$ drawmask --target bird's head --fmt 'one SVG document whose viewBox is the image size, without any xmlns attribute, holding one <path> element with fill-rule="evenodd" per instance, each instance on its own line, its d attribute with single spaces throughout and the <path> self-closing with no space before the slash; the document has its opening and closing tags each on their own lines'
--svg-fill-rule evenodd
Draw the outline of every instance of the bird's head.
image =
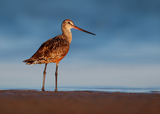
<svg viewBox="0 0 160 114">
<path fill-rule="evenodd" d="M 94 35 L 96 35 L 96 34 L 89 32 L 74 25 L 74 23 L 69 19 L 65 19 L 62 24 L 62 30 L 65 29 L 69 29 L 69 30 L 73 28 L 87 33 Z"/>
</svg>

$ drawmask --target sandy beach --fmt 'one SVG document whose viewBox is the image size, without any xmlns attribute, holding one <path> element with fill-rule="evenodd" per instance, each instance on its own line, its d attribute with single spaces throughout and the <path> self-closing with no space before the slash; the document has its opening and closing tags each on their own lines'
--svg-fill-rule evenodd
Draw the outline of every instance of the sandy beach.
<svg viewBox="0 0 160 114">
<path fill-rule="evenodd" d="M 160 114 L 160 94 L 158 93 L 121 93 L 117 92 L 113 93 L 104 92 L 86 91 L 62 91 L 58 92 L 48 91 L 43 92 L 39 91 L 29 90 L 0 90 L 0 114 L 49 114 L 47 113 L 56 114 Z"/>
</svg>

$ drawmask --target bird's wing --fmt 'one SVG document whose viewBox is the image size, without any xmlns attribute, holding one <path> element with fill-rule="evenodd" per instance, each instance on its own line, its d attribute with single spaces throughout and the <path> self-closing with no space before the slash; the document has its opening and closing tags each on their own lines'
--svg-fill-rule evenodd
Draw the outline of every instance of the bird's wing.
<svg viewBox="0 0 160 114">
<path fill-rule="evenodd" d="M 27 64 L 39 64 L 46 63 L 55 62 L 59 61 L 58 62 L 62 59 L 63 59 L 66 54 L 68 53 L 69 47 L 69 42 L 67 40 L 60 38 L 59 37 L 61 36 L 57 36 L 57 37 L 50 39 L 42 44 L 35 54 L 29 59 L 28 59 L 22 62 L 27 62 Z"/>
</svg>

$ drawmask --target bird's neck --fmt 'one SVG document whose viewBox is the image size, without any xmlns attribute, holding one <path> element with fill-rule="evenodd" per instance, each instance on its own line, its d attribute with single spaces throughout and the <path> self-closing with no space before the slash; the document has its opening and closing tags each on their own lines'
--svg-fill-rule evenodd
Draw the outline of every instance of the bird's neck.
<svg viewBox="0 0 160 114">
<path fill-rule="evenodd" d="M 72 40 L 72 34 L 70 29 L 62 29 L 62 33 L 63 31 L 62 35 L 64 35 L 69 42 L 70 44 Z"/>
</svg>

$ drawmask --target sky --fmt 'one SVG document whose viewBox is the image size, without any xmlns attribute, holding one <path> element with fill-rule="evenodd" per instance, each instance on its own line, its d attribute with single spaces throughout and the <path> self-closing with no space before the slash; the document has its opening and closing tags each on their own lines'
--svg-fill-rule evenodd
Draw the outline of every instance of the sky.
<svg viewBox="0 0 160 114">
<path fill-rule="evenodd" d="M 31 57 L 37 50 L 41 44 L 49 39 L 61 34 L 61 24 L 64 19 L 71 19 L 75 25 L 86 30 L 97 34 L 95 36 L 76 30 L 72 29 L 72 37 L 73 37 L 69 52 L 65 58 L 60 62 L 59 67 L 58 86 L 102 86 L 109 87 L 107 86 L 126 87 L 160 87 L 160 73 L 159 71 L 160 65 L 160 1 L 158 0 L 86 0 L 79 1 L 71 0 L 66 1 L 62 0 L 54 1 L 56 0 L 14 0 L 16 1 L 8 0 L 0 0 L 0 7 L 0 66 L 1 70 L 0 75 L 0 89 L 5 88 L 40 88 L 42 83 L 42 73 L 45 65 L 35 65 L 31 66 L 25 65 L 22 61 Z M 54 86 L 54 80 L 55 64 L 51 63 L 47 68 L 46 87 Z"/>
</svg>

